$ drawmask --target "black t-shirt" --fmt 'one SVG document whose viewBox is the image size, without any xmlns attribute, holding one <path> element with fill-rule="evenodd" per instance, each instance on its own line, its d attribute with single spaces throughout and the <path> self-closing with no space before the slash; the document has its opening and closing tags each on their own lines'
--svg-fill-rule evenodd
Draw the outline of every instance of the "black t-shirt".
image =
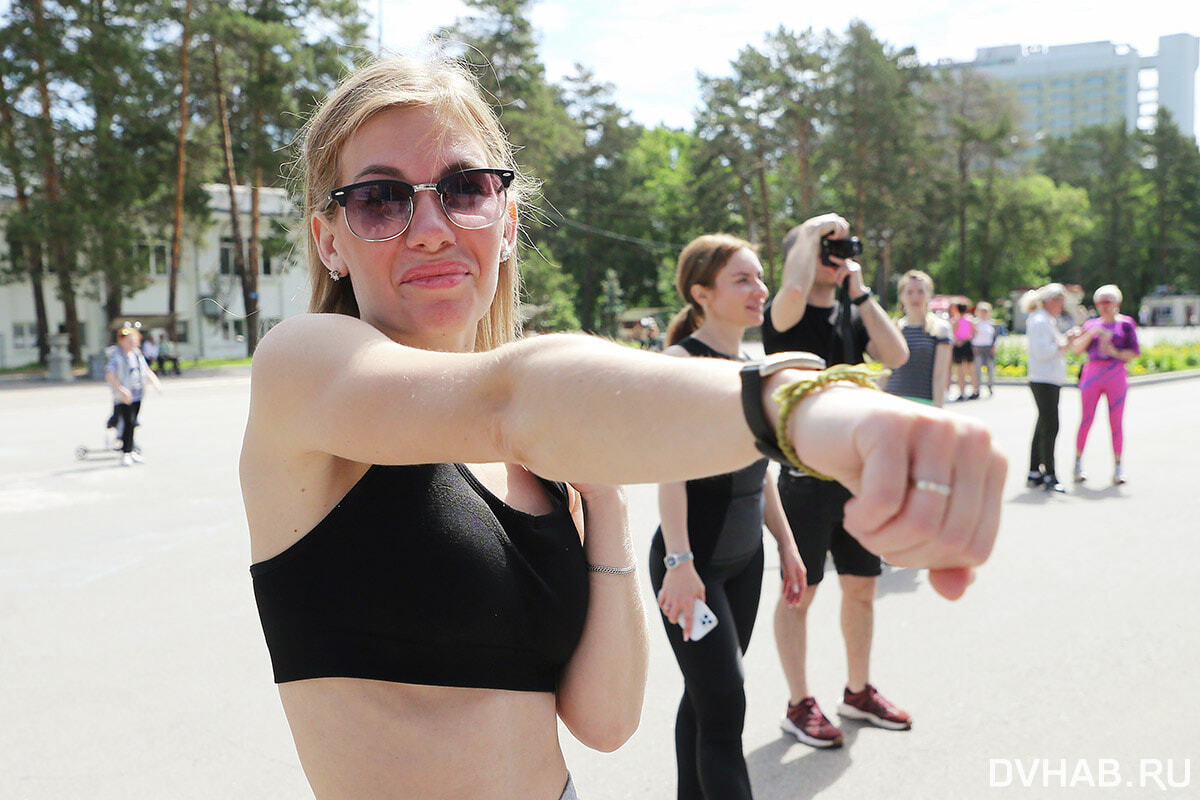
<svg viewBox="0 0 1200 800">
<path fill-rule="evenodd" d="M 853 335 L 852 354 L 855 361 L 847 362 L 840 332 L 837 325 L 839 306 L 823 307 L 808 304 L 800 321 L 786 331 L 777 331 L 772 323 L 771 312 L 774 297 L 765 307 L 762 334 L 765 354 L 788 351 L 804 351 L 813 353 L 825 359 L 827 366 L 844 363 L 862 363 L 869 339 L 869 335 L 856 307 L 850 306 Z"/>
</svg>

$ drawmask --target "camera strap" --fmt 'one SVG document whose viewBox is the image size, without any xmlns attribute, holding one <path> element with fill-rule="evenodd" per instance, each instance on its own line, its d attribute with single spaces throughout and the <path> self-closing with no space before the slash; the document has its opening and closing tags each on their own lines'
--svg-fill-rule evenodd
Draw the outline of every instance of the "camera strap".
<svg viewBox="0 0 1200 800">
<path fill-rule="evenodd" d="M 849 364 L 856 364 L 859 360 L 855 351 L 853 316 L 852 306 L 847 285 L 845 280 L 838 290 L 838 309 L 836 326 L 842 346 L 842 363 Z"/>
</svg>

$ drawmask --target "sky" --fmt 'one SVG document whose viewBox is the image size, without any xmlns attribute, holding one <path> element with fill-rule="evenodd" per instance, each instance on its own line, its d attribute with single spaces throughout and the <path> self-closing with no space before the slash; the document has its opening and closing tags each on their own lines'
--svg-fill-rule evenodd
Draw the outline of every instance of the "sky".
<svg viewBox="0 0 1200 800">
<path fill-rule="evenodd" d="M 810 27 L 843 32 L 854 17 L 865 21 L 882 40 L 894 47 L 915 46 L 923 63 L 940 59 L 971 60 L 977 48 L 1008 44 L 1050 45 L 1102 41 L 1131 45 L 1143 56 L 1156 54 L 1158 36 L 1183 32 L 1200 37 L 1200 6 L 1180 0 L 1143 0 L 1134 6 L 1097 0 L 864 0 L 842 4 L 799 3 L 794 0 L 540 0 L 530 13 L 540 37 L 540 53 L 552 81 L 574 72 L 575 62 L 592 69 L 597 79 L 616 86 L 615 100 L 642 124 L 690 127 L 699 98 L 696 74 L 728 75 L 730 63 L 745 45 L 762 46 L 765 35 L 783 25 L 797 32 Z M 469 12 L 459 0 L 362 0 L 364 9 L 383 24 L 371 28 L 372 43 L 381 29 L 384 49 L 417 51 L 430 32 Z"/>
</svg>

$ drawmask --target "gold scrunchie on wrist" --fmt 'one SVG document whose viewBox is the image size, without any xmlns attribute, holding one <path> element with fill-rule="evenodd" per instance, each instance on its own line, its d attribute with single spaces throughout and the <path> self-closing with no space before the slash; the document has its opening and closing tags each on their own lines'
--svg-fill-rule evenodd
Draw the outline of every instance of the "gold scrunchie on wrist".
<svg viewBox="0 0 1200 800">
<path fill-rule="evenodd" d="M 795 469 L 820 480 L 831 481 L 835 479 L 814 470 L 802 462 L 787 436 L 787 426 L 792 412 L 798 403 L 808 395 L 835 381 L 849 381 L 868 388 L 879 389 L 873 380 L 889 375 L 891 371 L 876 364 L 838 364 L 815 373 L 811 376 L 777 388 L 772 397 L 779 405 L 779 415 L 776 429 L 777 445 Z"/>
</svg>

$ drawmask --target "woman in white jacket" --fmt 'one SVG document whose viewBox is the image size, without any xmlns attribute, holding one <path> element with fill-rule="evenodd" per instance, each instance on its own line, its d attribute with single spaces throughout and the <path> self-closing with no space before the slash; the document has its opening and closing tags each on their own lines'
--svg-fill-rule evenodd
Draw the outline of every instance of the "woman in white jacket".
<svg viewBox="0 0 1200 800">
<path fill-rule="evenodd" d="M 1038 413 L 1031 449 L 1030 462 L 1027 484 L 1030 488 L 1043 488 L 1048 492 L 1064 493 L 1065 489 L 1056 476 L 1055 465 L 1055 446 L 1059 428 L 1059 394 L 1066 377 L 1065 352 L 1071 339 L 1078 333 L 1074 328 L 1066 336 L 1059 331 L 1056 320 L 1063 310 L 1066 297 L 1064 287 L 1058 283 L 1051 283 L 1026 293 L 1021 302 L 1022 308 L 1029 316 L 1026 323 L 1028 357 L 1027 362 L 1028 378 Z"/>
</svg>

